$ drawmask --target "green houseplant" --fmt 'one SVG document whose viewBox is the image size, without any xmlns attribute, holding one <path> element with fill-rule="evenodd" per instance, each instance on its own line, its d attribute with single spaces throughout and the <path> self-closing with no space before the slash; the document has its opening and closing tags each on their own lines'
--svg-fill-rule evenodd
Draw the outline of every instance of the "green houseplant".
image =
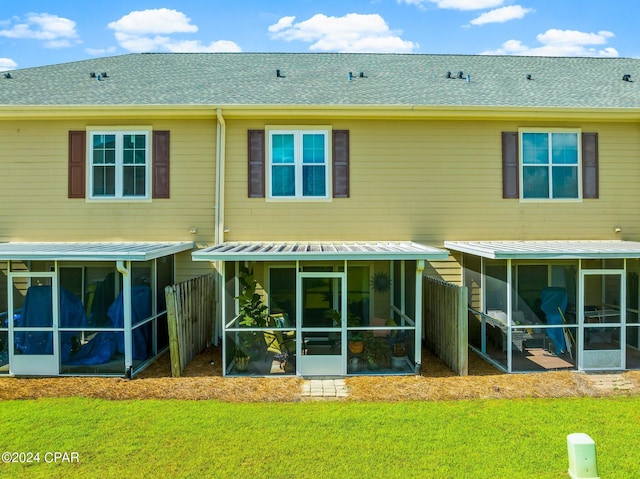
<svg viewBox="0 0 640 479">
<path fill-rule="evenodd" d="M 245 268 L 241 268 L 239 276 L 239 281 L 242 287 L 240 294 L 233 299 L 238 299 L 238 305 L 239 311 L 238 322 L 239 326 L 249 328 L 261 328 L 266 326 L 268 311 L 267 306 L 263 303 L 260 295 L 256 292 L 257 284 L 252 270 Z M 261 355 L 262 333 L 258 331 L 243 331 L 238 334 L 238 342 L 236 345 L 236 369 L 239 359 L 241 364 L 249 361 L 246 358 L 256 359 Z"/>
<path fill-rule="evenodd" d="M 368 368 L 371 370 L 378 370 L 382 368 L 386 368 L 390 366 L 391 358 L 391 350 L 386 337 L 376 336 L 371 332 L 365 332 L 363 335 L 364 343 L 363 356 Z"/>
</svg>

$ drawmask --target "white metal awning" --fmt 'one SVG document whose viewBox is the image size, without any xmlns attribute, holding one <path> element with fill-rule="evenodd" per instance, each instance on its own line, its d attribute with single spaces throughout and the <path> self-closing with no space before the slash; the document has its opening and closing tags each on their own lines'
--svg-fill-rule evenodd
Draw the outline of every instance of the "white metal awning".
<svg viewBox="0 0 640 479">
<path fill-rule="evenodd" d="M 0 260 L 42 260 L 53 261 L 57 260 L 80 261 L 145 261 L 193 249 L 193 242 L 9 242 L 0 244 Z"/>
<path fill-rule="evenodd" d="M 595 259 L 618 258 L 640 258 L 640 242 L 616 240 L 552 240 L 548 241 L 445 241 L 444 245 L 447 249 L 491 259 Z"/>
<path fill-rule="evenodd" d="M 385 242 L 228 242 L 206 248 L 192 253 L 193 261 L 214 261 L 218 260 L 233 261 L 283 261 L 306 260 L 441 260 L 448 259 L 448 252 L 442 249 L 412 242 L 383 241 Z"/>
</svg>

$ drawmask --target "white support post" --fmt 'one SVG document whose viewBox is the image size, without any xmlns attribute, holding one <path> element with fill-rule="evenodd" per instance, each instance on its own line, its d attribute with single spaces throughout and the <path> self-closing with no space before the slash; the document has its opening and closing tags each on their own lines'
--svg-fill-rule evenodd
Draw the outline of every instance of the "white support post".
<svg viewBox="0 0 640 479">
<path fill-rule="evenodd" d="M 422 307 L 423 303 L 422 292 L 423 288 L 422 287 L 423 282 L 422 277 L 425 266 L 425 260 L 418 260 L 416 263 L 415 297 L 415 310 L 414 314 L 415 330 L 414 338 L 415 348 L 415 361 L 416 373 L 420 373 L 421 363 L 421 359 L 422 343 L 420 338 L 422 338 Z"/>
<path fill-rule="evenodd" d="M 507 368 L 508 372 L 512 373 L 512 311 L 513 307 L 512 286 L 512 260 L 508 258 L 507 263 L 507 311 Z"/>
<path fill-rule="evenodd" d="M 125 262 L 118 260 L 116 264 L 117 270 L 122 274 L 123 284 L 122 296 L 123 304 L 124 348 L 125 346 L 125 370 L 128 377 L 130 377 L 132 372 L 133 358 L 132 331 L 132 318 L 131 314 L 132 310 L 131 297 L 131 277 L 130 273 L 131 269 L 131 262 L 127 261 L 125 267 Z"/>
</svg>

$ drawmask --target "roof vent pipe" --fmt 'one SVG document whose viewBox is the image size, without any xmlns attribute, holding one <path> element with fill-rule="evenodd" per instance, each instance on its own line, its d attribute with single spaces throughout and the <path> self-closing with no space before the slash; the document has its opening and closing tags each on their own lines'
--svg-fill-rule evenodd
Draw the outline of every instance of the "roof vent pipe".
<svg viewBox="0 0 640 479">
<path fill-rule="evenodd" d="M 452 79 L 452 75 L 451 71 L 447 71 L 446 74 L 446 78 L 450 79 L 451 77 Z"/>
<path fill-rule="evenodd" d="M 365 77 L 364 72 L 360 72 L 359 75 L 360 78 L 366 78 L 366 75 Z"/>
<path fill-rule="evenodd" d="M 464 79 L 464 73 L 461 71 L 459 71 L 457 75 L 457 78 L 460 79 Z"/>
<path fill-rule="evenodd" d="M 526 77 L 527 80 L 531 80 L 533 79 L 531 74 L 527 74 Z"/>
<path fill-rule="evenodd" d="M 466 77 L 466 82 L 469 83 L 471 82 L 471 78 L 470 74 L 467 74 Z"/>
<path fill-rule="evenodd" d="M 629 74 L 624 74 L 622 80 L 628 82 L 632 82 L 631 77 L 631 75 Z"/>
<path fill-rule="evenodd" d="M 348 72 L 348 81 L 352 81 L 353 77 L 353 73 L 352 72 Z"/>
<path fill-rule="evenodd" d="M 11 74 L 8 72 L 6 73 L 4 73 L 4 78 L 7 79 L 11 79 L 13 78 Z"/>
<path fill-rule="evenodd" d="M 96 78 L 96 73 L 94 72 L 90 72 L 89 76 L 91 77 L 89 78 Z"/>
<path fill-rule="evenodd" d="M 276 72 L 276 77 L 279 78 L 283 78 L 285 77 L 281 74 L 281 70 L 279 69 L 277 69 Z"/>
</svg>

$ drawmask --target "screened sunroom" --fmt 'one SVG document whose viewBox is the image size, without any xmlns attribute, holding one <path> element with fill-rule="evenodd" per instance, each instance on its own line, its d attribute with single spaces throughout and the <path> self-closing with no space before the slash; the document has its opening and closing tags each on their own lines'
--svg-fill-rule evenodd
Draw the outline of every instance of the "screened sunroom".
<svg viewBox="0 0 640 479">
<path fill-rule="evenodd" d="M 88 375 L 133 376 L 143 369 L 168 347 L 168 337 L 164 288 L 174 282 L 174 255 L 192 249 L 192 242 L 171 243 L 0 243 L 0 374 L 23 376 Z"/>
<path fill-rule="evenodd" d="M 372 243 L 226 243 L 192 253 L 193 260 L 222 261 L 220 269 L 222 276 L 220 335 L 223 339 L 224 375 L 246 375 L 273 376 L 277 375 L 330 376 L 369 374 L 411 374 L 419 370 L 421 361 L 422 307 L 422 273 L 426 259 L 447 259 L 447 251 L 409 242 L 380 242 Z"/>
<path fill-rule="evenodd" d="M 500 369 L 510 372 L 557 370 L 575 370 L 594 371 L 640 369 L 640 331 L 639 306 L 640 243 L 627 241 L 535 241 L 457 242 L 445 242 L 446 247 L 461 254 L 464 285 L 468 287 L 469 309 L 469 345 Z"/>
</svg>

